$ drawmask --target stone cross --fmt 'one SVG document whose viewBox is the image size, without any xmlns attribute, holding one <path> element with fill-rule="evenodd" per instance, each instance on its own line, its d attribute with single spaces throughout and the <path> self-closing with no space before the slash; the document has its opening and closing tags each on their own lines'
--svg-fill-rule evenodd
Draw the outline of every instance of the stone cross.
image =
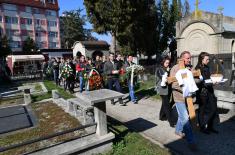
<svg viewBox="0 0 235 155">
<path fill-rule="evenodd" d="M 193 124 L 193 126 L 196 126 L 196 116 L 195 109 L 193 103 L 193 101 L 192 97 L 187 97 L 186 100 L 187 105 L 190 119 Z M 176 77 L 168 77 L 167 80 L 168 84 L 171 84 L 173 82 L 177 82 L 177 81 Z M 184 69 L 185 68 L 184 61 L 181 59 L 178 60 L 178 61 L 180 69 Z M 200 77 L 201 75 L 201 74 L 200 70 L 195 70 L 197 71 L 192 71 L 194 77 Z M 187 74 L 182 74 L 182 78 L 187 78 Z"/>
<path fill-rule="evenodd" d="M 200 0 L 196 0 L 195 5 L 195 10 L 194 14 L 196 15 L 194 15 L 196 19 L 200 18 L 201 16 L 201 11 L 199 9 L 199 4 L 202 3 L 198 1 Z"/>
</svg>

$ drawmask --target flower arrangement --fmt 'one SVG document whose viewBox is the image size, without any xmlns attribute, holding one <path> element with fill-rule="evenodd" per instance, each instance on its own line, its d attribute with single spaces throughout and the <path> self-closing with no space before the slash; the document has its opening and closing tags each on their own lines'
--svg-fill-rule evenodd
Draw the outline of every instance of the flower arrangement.
<svg viewBox="0 0 235 155">
<path fill-rule="evenodd" d="M 131 65 L 131 66 L 126 68 L 126 72 L 130 72 L 128 73 L 132 72 L 132 67 L 133 69 L 135 74 L 139 74 L 143 72 L 144 71 L 144 67 L 140 65 L 138 65 L 134 64 L 136 65 Z"/>
<path fill-rule="evenodd" d="M 71 75 L 73 74 L 73 70 L 72 69 L 69 65 L 65 65 L 62 69 L 61 76 L 62 77 L 66 79 Z"/>
<path fill-rule="evenodd" d="M 98 72 L 99 71 L 97 71 L 94 69 L 92 69 L 89 74 L 88 76 L 87 85 L 87 90 L 95 90 L 103 88 L 103 85 L 102 78 Z"/>
</svg>

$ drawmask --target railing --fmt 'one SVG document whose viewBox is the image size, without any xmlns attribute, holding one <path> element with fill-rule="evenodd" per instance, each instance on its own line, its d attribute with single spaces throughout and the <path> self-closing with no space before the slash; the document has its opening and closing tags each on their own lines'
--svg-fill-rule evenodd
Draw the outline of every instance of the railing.
<svg viewBox="0 0 235 155">
<path fill-rule="evenodd" d="M 96 126 L 97 124 L 98 123 L 93 123 L 91 124 L 86 125 L 79 127 L 75 128 L 60 132 L 52 134 L 47 136 L 34 139 L 30 140 L 17 144 L 12 145 L 5 147 L 0 147 L 0 153 L 3 152 L 13 149 L 27 145 L 41 141 L 46 140 L 62 135 L 73 132 L 75 131 L 84 129 L 92 126 Z"/>
<path fill-rule="evenodd" d="M 41 80 L 43 79 L 43 75 L 42 71 L 30 71 L 28 72 L 23 72 L 15 73 L 11 76 L 11 80 L 26 80 L 37 79 Z"/>
</svg>

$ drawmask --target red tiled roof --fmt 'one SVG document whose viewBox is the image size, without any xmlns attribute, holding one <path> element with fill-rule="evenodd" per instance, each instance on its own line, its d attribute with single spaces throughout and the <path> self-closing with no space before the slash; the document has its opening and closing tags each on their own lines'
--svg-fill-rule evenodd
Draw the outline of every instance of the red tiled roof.
<svg viewBox="0 0 235 155">
<path fill-rule="evenodd" d="M 45 5 L 39 0 L 0 0 L 0 3 L 6 3 L 18 5 L 31 6 L 31 7 L 42 8 L 46 9 L 59 10 L 58 0 L 55 1 L 55 4 L 49 3 L 45 0 Z"/>
</svg>

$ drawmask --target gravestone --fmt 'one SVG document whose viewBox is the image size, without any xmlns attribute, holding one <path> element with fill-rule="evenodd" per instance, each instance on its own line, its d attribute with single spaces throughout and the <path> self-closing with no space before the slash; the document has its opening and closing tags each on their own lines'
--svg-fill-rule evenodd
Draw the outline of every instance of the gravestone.
<svg viewBox="0 0 235 155">
<path fill-rule="evenodd" d="M 32 118 L 30 116 L 29 112 L 25 106 L 13 106 L 15 107 L 1 108 L 0 111 L 0 134 L 9 133 L 7 132 L 15 131 L 26 128 L 32 127 L 34 123 L 33 122 Z"/>
</svg>

